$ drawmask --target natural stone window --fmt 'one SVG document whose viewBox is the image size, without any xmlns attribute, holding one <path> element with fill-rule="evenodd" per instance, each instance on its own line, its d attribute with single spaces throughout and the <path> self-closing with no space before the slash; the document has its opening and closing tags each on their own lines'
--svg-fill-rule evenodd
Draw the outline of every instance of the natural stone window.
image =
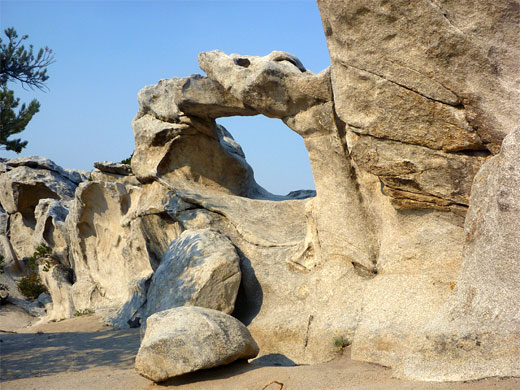
<svg viewBox="0 0 520 390">
<path fill-rule="evenodd" d="M 307 151 L 302 138 L 288 128 L 282 121 L 259 115 L 254 117 L 238 117 L 220 118 L 216 121 L 222 125 L 231 133 L 237 142 L 242 148 L 249 164 L 253 167 L 256 181 L 271 193 L 278 195 L 286 195 L 293 191 L 304 190 L 314 190 L 315 187 Z"/>
</svg>

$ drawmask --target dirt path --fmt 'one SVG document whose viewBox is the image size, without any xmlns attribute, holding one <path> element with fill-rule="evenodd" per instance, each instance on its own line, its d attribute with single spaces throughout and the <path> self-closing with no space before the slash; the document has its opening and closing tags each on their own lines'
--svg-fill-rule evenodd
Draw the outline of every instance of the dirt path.
<svg viewBox="0 0 520 390">
<path fill-rule="evenodd" d="M 139 330 L 114 330 L 103 326 L 98 316 L 88 316 L 20 329 L 15 333 L 0 333 L 0 389 L 5 390 L 106 390 L 155 390 L 159 389 L 214 390 L 307 390 L 363 389 L 416 390 L 444 389 L 467 390 L 486 390 L 490 389 L 511 390 L 520 389 L 520 378 L 499 379 L 495 378 L 475 382 L 461 383 L 435 383 L 407 382 L 391 378 L 391 370 L 380 366 L 353 361 L 348 358 L 349 351 L 340 359 L 328 363 L 310 366 L 282 367 L 238 362 L 227 366 L 190 374 L 175 379 L 165 384 L 157 385 L 139 376 L 133 369 L 134 358 L 139 346 Z M 7 320 L 5 315 L 0 315 L 0 330 Z"/>
</svg>

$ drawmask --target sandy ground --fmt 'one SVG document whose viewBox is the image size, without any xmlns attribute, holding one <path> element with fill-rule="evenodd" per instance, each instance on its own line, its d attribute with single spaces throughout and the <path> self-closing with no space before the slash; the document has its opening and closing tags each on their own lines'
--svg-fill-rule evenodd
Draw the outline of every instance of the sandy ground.
<svg viewBox="0 0 520 390">
<path fill-rule="evenodd" d="M 520 389 L 520 378 L 493 378 L 474 382 L 456 383 L 440 383 L 408 382 L 391 378 L 391 370 L 380 366 L 349 360 L 350 351 L 346 349 L 342 358 L 320 365 L 286 367 L 261 365 L 257 363 L 237 362 L 227 366 L 185 375 L 165 383 L 157 385 L 138 375 L 133 369 L 134 358 L 139 346 L 139 329 L 116 330 L 103 326 L 98 316 L 93 315 L 47 324 L 35 324 L 13 331 L 17 324 L 24 326 L 35 321 L 17 309 L 3 307 L 0 312 L 0 390 L 70 390 L 158 390 L 163 389 L 210 390 L 298 390 L 373 389 L 406 390 L 453 389 L 457 390 Z"/>
</svg>

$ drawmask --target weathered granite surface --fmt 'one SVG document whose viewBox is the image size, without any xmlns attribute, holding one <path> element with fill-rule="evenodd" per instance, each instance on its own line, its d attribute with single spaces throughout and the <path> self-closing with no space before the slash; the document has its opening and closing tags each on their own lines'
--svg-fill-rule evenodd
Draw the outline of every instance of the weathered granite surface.
<svg viewBox="0 0 520 390">
<path fill-rule="evenodd" d="M 262 355 L 279 354 L 298 363 L 326 362 L 338 354 L 333 342 L 338 335 L 352 342 L 352 358 L 394 367 L 398 376 L 428 380 L 464 380 L 500 375 L 519 375 L 518 342 L 518 210 L 519 131 L 520 94 L 518 89 L 520 9 L 516 1 L 477 2 L 444 0 L 401 2 L 319 0 L 319 6 L 331 57 L 331 67 L 315 75 L 291 54 L 277 51 L 263 57 L 211 51 L 199 54 L 199 66 L 207 74 L 163 80 L 139 91 L 139 110 L 133 124 L 136 149 L 130 166 L 103 162 L 89 175 L 62 169 L 49 160 L 34 157 L 0 161 L 0 249 L 7 259 L 10 282 L 17 277 L 18 260 L 31 254 L 40 242 L 50 245 L 57 264 L 41 274 L 53 300 L 48 319 L 68 317 L 77 310 L 91 309 L 105 314 L 106 321 L 119 327 L 138 326 L 153 312 L 179 305 L 210 306 L 231 314 L 247 326 Z M 217 120 L 224 116 L 260 114 L 279 119 L 305 140 L 317 192 L 295 191 L 286 196 L 272 195 L 257 184 L 242 148 Z M 193 289 L 185 296 L 178 291 L 180 280 L 189 279 Z M 213 238 L 195 239 L 200 231 L 212 232 Z"/>
<path fill-rule="evenodd" d="M 160 382 L 186 373 L 227 364 L 239 359 L 249 359 L 257 356 L 259 349 L 246 327 L 239 321 L 232 317 L 219 311 L 200 307 L 189 306 L 174 308 L 156 313 L 148 318 L 146 331 L 137 355 L 135 366 L 138 373 L 156 382 Z"/>
<path fill-rule="evenodd" d="M 520 276 L 517 271 L 520 263 L 520 127 L 504 138 L 500 153 L 485 163 L 475 178 L 465 228 L 464 258 L 454 291 L 440 311 L 417 333 L 417 340 L 409 346 L 409 352 L 396 369 L 397 376 L 420 380 L 441 381 L 470 380 L 496 376 L 520 376 L 520 303 L 518 296 L 520 289 Z"/>
</svg>

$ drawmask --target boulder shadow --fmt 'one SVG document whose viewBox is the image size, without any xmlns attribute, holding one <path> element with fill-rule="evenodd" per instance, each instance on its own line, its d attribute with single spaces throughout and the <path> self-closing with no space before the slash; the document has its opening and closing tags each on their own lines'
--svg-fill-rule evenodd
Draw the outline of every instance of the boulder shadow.
<svg viewBox="0 0 520 390">
<path fill-rule="evenodd" d="M 260 311 L 263 301 L 263 293 L 262 288 L 255 274 L 255 271 L 250 261 L 239 248 L 235 246 L 236 251 L 240 259 L 240 266 L 242 277 L 235 303 L 235 308 L 232 315 L 246 325 L 249 325 Z"/>
<path fill-rule="evenodd" d="M 250 361 L 250 364 L 255 365 L 266 367 L 267 366 L 290 367 L 299 365 L 294 362 L 294 361 L 290 359 L 286 356 L 282 354 L 276 353 L 264 355 L 254 359 Z"/>
<path fill-rule="evenodd" d="M 227 365 L 201 370 L 194 372 L 181 375 L 155 384 L 163 387 L 187 385 L 194 383 L 226 379 L 260 368 L 262 366 L 248 363 L 247 360 L 239 360 Z"/>
<path fill-rule="evenodd" d="M 263 367 L 272 366 L 286 366 L 284 367 L 298 366 L 295 362 L 281 354 L 268 354 L 260 357 L 249 362 L 246 360 L 239 360 L 226 365 L 198 371 L 181 375 L 156 384 L 156 385 L 165 387 L 187 385 L 199 382 L 221 380 L 237 376 Z"/>
</svg>

